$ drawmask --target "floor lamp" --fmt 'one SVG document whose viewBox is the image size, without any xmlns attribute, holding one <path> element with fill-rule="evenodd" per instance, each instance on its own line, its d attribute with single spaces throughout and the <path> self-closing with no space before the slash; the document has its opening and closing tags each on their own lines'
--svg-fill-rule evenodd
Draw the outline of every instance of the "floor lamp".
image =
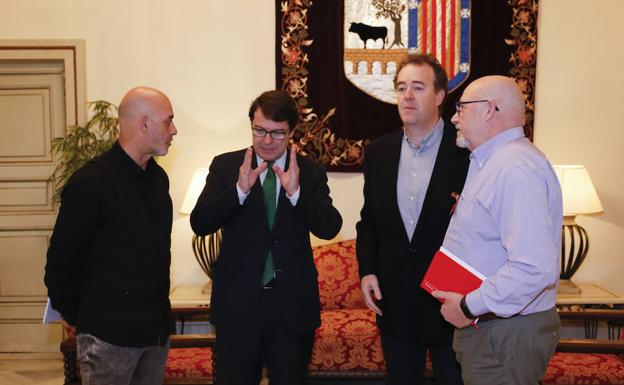
<svg viewBox="0 0 624 385">
<path fill-rule="evenodd" d="M 213 238 L 209 239 L 208 245 L 206 245 L 206 239 L 211 236 L 206 237 L 193 234 L 192 245 L 193 253 L 198 263 L 209 279 L 202 289 L 202 293 L 210 293 L 211 289 L 211 267 L 213 262 L 210 257 L 215 254 L 213 251 L 215 242 Z M 209 168 L 199 168 L 194 173 L 191 181 L 180 209 L 180 214 L 191 214 L 199 196 L 204 187 Z"/>
<path fill-rule="evenodd" d="M 589 240 L 586 230 L 575 222 L 576 216 L 580 214 L 591 214 L 603 212 L 603 208 L 586 167 L 579 165 L 553 165 L 561 185 L 563 200 L 563 220 L 561 254 L 561 267 L 560 280 L 558 292 L 562 294 L 579 294 L 582 290 L 570 280 L 585 259 L 589 248 Z"/>
</svg>

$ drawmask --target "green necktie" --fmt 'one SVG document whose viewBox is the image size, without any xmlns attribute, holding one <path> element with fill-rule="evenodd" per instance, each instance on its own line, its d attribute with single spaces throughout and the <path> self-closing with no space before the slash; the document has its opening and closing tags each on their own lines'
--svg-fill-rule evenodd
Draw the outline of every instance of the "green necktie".
<svg viewBox="0 0 624 385">
<path fill-rule="evenodd" d="M 269 228 L 272 229 L 274 221 L 276 209 L 276 177 L 274 172 L 272 169 L 273 161 L 269 161 L 263 185 L 264 198 Z M 275 275 L 272 255 L 270 251 L 269 252 L 266 260 L 262 280 L 263 285 L 265 285 L 273 279 Z"/>
</svg>

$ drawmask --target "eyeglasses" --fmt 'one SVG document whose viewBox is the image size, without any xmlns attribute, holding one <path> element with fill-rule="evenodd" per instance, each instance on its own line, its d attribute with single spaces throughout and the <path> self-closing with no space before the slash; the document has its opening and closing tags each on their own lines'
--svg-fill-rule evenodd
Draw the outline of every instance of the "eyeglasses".
<svg viewBox="0 0 624 385">
<path fill-rule="evenodd" d="M 490 102 L 490 100 L 483 99 L 483 100 L 462 101 L 456 101 L 455 104 L 456 111 L 459 117 L 460 115 L 461 117 L 462 106 L 465 104 L 479 103 L 486 102 Z M 495 111 L 500 111 L 498 107 L 495 104 Z"/>
<path fill-rule="evenodd" d="M 287 131 L 281 130 L 275 130 L 269 131 L 263 128 L 257 127 L 252 126 L 251 128 L 253 136 L 257 137 L 261 137 L 263 138 L 267 136 L 265 135 L 269 135 L 272 139 L 277 140 L 282 140 L 286 137 L 287 133 Z"/>
</svg>

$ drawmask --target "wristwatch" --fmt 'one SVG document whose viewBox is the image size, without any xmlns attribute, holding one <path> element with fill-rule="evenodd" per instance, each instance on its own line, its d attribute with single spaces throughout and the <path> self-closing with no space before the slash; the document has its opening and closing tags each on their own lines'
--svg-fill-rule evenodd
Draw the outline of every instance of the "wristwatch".
<svg viewBox="0 0 624 385">
<path fill-rule="evenodd" d="M 478 317 L 473 314 L 472 313 L 468 307 L 466 302 L 466 298 L 465 296 L 461 298 L 460 304 L 460 308 L 465 316 L 469 319 L 475 319 Z"/>
</svg>

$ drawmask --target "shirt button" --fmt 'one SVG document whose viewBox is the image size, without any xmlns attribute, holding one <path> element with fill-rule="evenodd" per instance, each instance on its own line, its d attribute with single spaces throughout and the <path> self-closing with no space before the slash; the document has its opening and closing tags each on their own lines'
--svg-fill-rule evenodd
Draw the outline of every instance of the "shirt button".
<svg viewBox="0 0 624 385">
<path fill-rule="evenodd" d="M 410 200 L 412 200 L 413 202 L 414 198 L 413 196 L 412 196 L 410 196 Z"/>
</svg>

